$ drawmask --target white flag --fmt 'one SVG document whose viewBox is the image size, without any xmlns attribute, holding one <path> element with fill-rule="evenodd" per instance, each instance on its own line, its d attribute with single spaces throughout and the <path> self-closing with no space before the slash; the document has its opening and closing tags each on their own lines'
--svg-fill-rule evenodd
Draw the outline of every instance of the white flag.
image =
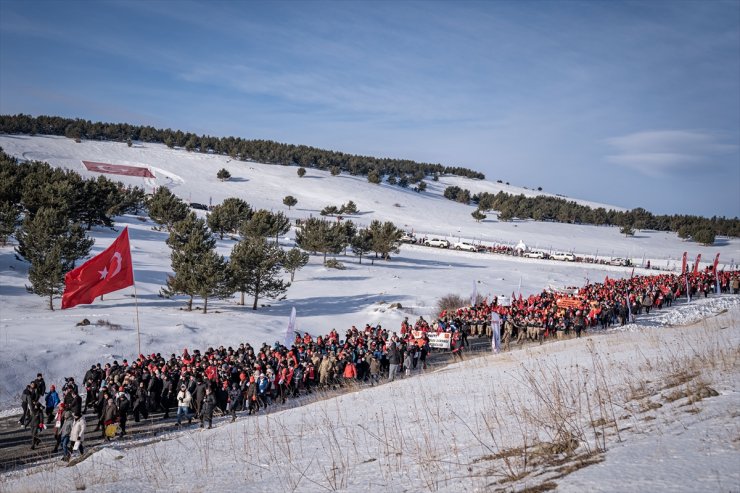
<svg viewBox="0 0 740 493">
<path fill-rule="evenodd" d="M 293 345 L 295 338 L 296 313 L 295 307 L 292 307 L 291 313 L 288 326 L 287 326 L 284 340 L 284 344 L 288 349 Z"/>
</svg>

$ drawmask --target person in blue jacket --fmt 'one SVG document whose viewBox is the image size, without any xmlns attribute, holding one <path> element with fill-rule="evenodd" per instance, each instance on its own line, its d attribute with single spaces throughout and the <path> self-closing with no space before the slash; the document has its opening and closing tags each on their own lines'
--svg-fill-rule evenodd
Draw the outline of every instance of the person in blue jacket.
<svg viewBox="0 0 740 493">
<path fill-rule="evenodd" d="M 60 399 L 55 389 L 55 385 L 51 385 L 50 390 L 46 395 L 45 399 L 45 403 L 47 419 L 47 424 L 51 424 L 54 414 L 55 409 L 60 402 Z"/>
</svg>

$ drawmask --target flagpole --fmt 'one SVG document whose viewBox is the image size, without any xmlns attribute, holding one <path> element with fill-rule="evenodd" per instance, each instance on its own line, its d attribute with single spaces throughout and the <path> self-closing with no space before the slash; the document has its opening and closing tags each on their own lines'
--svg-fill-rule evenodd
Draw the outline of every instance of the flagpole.
<svg viewBox="0 0 740 493">
<path fill-rule="evenodd" d="M 139 316 L 138 303 L 138 299 L 135 281 L 133 285 L 134 289 L 135 305 L 136 317 L 137 333 L 138 349 L 137 358 L 141 353 L 140 327 Z"/>
</svg>

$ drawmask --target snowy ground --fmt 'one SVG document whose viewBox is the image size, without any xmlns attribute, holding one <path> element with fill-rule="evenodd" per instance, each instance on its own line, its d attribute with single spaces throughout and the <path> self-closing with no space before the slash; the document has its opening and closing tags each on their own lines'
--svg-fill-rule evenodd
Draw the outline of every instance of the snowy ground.
<svg viewBox="0 0 740 493">
<path fill-rule="evenodd" d="M 172 440 L 136 449 L 104 448 L 74 469 L 41 468 L 29 476 L 8 475 L 1 489 L 13 491 L 68 491 L 83 482 L 89 490 L 132 491 L 153 483 L 156 490 L 204 489 L 226 489 L 243 480 L 257 491 L 286 487 L 296 491 L 344 490 L 373 487 L 381 492 L 395 485 L 406 491 L 480 491 L 502 487 L 521 488 L 553 480 L 562 490 L 644 490 L 722 491 L 740 488 L 738 445 L 737 393 L 738 297 L 721 297 L 664 312 L 608 336 L 563 342 L 481 359 L 424 376 L 203 432 L 173 435 Z M 339 256 L 347 270 L 326 270 L 314 256 L 281 301 L 265 300 L 258 311 L 236 305 L 237 298 L 209 303 L 209 314 L 184 311 L 184 300 L 166 300 L 157 296 L 170 270 L 166 234 L 155 230 L 147 218 L 118 217 L 117 228 L 129 226 L 139 302 L 143 351 L 171 354 L 187 348 L 282 341 L 291 307 L 298 309 L 297 329 L 316 335 L 373 322 L 396 330 L 404 316 L 433 315 L 437 298 L 450 293 L 470 296 L 474 281 L 479 294 L 508 294 L 519 289 L 526 295 L 550 285 L 562 287 L 630 275 L 630 268 L 525 259 L 406 246 L 390 262 L 358 263 L 356 258 Z M 285 210 L 281 198 L 291 194 L 300 200 L 289 216 L 295 218 L 316 215 L 325 205 L 356 201 L 361 213 L 352 219 L 364 225 L 377 218 L 432 235 L 512 243 L 522 240 L 533 247 L 651 260 L 654 266 L 674 268 L 683 250 L 709 261 L 720 251 L 722 266 L 740 258 L 740 239 L 720 239 L 711 249 L 680 241 L 674 234 L 640 231 L 635 238 L 624 238 L 617 229 L 527 221 L 501 223 L 489 219 L 478 225 L 469 215 L 473 208 L 443 199 L 442 192 L 450 183 L 477 191 L 503 187 L 494 183 L 444 177 L 424 194 L 368 184 L 364 177 L 338 176 L 315 170 L 298 179 L 295 168 L 229 161 L 227 157 L 190 153 L 161 146 L 72 141 L 61 137 L 2 136 L 0 146 L 13 156 L 44 160 L 95 177 L 81 166 L 80 160 L 151 166 L 159 180 L 187 201 L 216 204 L 228 196 L 239 196 L 257 208 Z M 91 363 L 134 357 L 138 348 L 132 288 L 113 293 L 94 305 L 49 312 L 45 299 L 26 293 L 27 269 L 9 246 L 0 248 L 0 411 L 16 408 L 21 388 L 41 370 L 49 383 L 60 383 L 65 375 L 80 378 Z M 545 370 L 563 372 L 565 382 L 582 382 L 592 393 L 560 389 L 578 412 L 567 416 L 571 433 L 585 435 L 573 452 L 581 463 L 605 460 L 558 479 L 556 459 L 542 452 L 543 443 L 562 441 L 546 425 L 557 411 L 540 404 L 529 377 Z M 721 395 L 684 407 L 685 400 L 664 400 L 671 391 L 652 387 L 675 376 L 677 368 L 702 366 L 700 373 Z M 93 255 L 108 246 L 118 233 L 96 228 Z M 609 389 L 614 401 L 582 402 L 586 395 L 605 395 Z M 232 173 L 233 181 L 220 183 L 214 175 L 223 166 Z M 82 318 L 119 325 L 75 327 Z M 641 384 L 651 401 L 628 399 Z M 507 407 L 532 409 L 518 421 Z M 528 449 L 537 444 L 535 457 L 519 451 L 524 436 Z M 678 386 L 689 390 L 700 386 L 694 376 Z M 608 436 L 605 456 L 593 436 Z M 220 252 L 227 255 L 235 241 L 219 241 Z M 590 421 L 618 422 L 593 431 Z M 600 384 L 598 359 L 609 372 Z M 294 239 L 293 231 L 280 241 L 287 248 Z M 392 302 L 400 302 L 403 309 L 389 309 Z M 586 408 L 597 415 L 587 420 Z"/>
<path fill-rule="evenodd" d="M 632 326 L 624 330 L 477 358 L 430 373 L 265 416 L 246 417 L 233 424 L 221 421 L 213 430 L 174 432 L 167 438 L 144 447 L 107 445 L 73 468 L 52 463 L 5 476 L 5 491 L 67 491 L 84 487 L 87 491 L 198 491 L 231 490 L 237 483 L 253 491 L 353 491 L 360 489 L 412 491 L 516 491 L 528 487 L 557 486 L 559 491 L 737 491 L 740 481 L 740 423 L 737 410 L 740 405 L 740 305 L 736 296 L 701 301 L 677 309 L 662 321 L 702 319 L 686 326 Z"/>
</svg>

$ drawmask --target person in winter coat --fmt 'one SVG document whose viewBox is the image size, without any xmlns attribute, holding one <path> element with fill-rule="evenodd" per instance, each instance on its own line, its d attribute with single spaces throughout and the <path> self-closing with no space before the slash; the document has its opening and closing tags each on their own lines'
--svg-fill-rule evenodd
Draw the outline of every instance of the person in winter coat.
<svg viewBox="0 0 740 493">
<path fill-rule="evenodd" d="M 204 420 L 208 421 L 208 429 L 212 428 L 213 415 L 216 405 L 216 400 L 210 387 L 211 386 L 207 386 L 205 395 L 203 399 L 201 410 L 200 419 L 200 427 L 203 428 L 204 426 Z"/>
<path fill-rule="evenodd" d="M 51 424 L 54 415 L 54 411 L 60 402 L 60 400 L 54 385 L 51 385 L 50 390 L 46 395 L 45 401 L 46 405 L 47 424 Z"/>
<path fill-rule="evenodd" d="M 34 381 L 36 385 L 36 400 L 41 397 L 41 396 L 46 394 L 46 386 L 45 381 L 41 373 L 37 373 L 37 377 Z"/>
<path fill-rule="evenodd" d="M 196 413 L 196 417 L 200 417 L 200 412 L 201 414 L 203 400 L 205 397 L 207 387 L 211 387 L 201 379 L 199 379 L 196 385 L 194 392 L 192 396 L 194 400 L 194 404 Z"/>
<path fill-rule="evenodd" d="M 375 384 L 379 383 L 380 367 L 380 362 L 378 358 L 373 355 L 370 364 L 370 370 L 369 368 L 370 376 L 370 380 L 371 386 Z"/>
<path fill-rule="evenodd" d="M 61 429 L 63 425 L 65 412 L 64 405 L 63 403 L 59 403 L 55 411 L 55 416 L 54 420 L 55 424 L 55 445 L 52 453 L 58 452 L 61 442 Z"/>
<path fill-rule="evenodd" d="M 238 384 L 233 382 L 232 387 L 228 392 L 228 402 L 227 407 L 231 414 L 233 423 L 236 419 L 236 413 L 243 400 L 243 393 Z"/>
<path fill-rule="evenodd" d="M 267 407 L 270 403 L 270 398 L 269 400 L 270 392 L 270 381 L 264 373 L 260 373 L 258 381 L 258 398 L 260 406 Z"/>
<path fill-rule="evenodd" d="M 178 406 L 177 417 L 177 422 L 176 426 L 181 426 L 181 421 L 183 416 L 187 417 L 189 424 L 192 423 L 192 414 L 190 410 L 193 398 L 191 393 L 187 389 L 186 385 L 184 383 L 181 388 L 176 397 L 177 402 Z"/>
<path fill-rule="evenodd" d="M 28 421 L 30 420 L 30 413 L 35 401 L 34 399 L 36 390 L 36 384 L 37 383 L 33 382 L 26 386 L 26 387 L 22 393 L 21 399 L 21 403 L 23 412 L 22 416 L 19 422 L 25 429 L 28 425 Z"/>
<path fill-rule="evenodd" d="M 31 448 L 33 451 L 41 441 L 38 437 L 43 421 L 43 411 L 40 403 L 36 402 L 30 407 L 31 418 L 30 419 L 29 426 L 31 430 L 32 444 Z"/>
<path fill-rule="evenodd" d="M 63 454 L 63 460 L 69 460 L 71 454 L 70 447 L 70 437 L 72 429 L 73 423 L 73 417 L 71 411 L 65 411 L 64 416 L 63 423 L 60 430 L 60 443 L 62 448 Z"/>
<path fill-rule="evenodd" d="M 391 343 L 388 349 L 389 373 L 389 381 L 394 381 L 395 377 L 398 372 L 401 361 L 401 356 L 400 352 L 397 347 L 395 342 L 391 342 Z"/>
<path fill-rule="evenodd" d="M 121 433 L 121 437 L 125 436 L 126 432 L 126 425 L 129 412 L 131 408 L 131 400 L 129 394 L 125 391 L 125 387 L 120 387 L 115 401 L 117 407 L 119 423 Z"/>
<path fill-rule="evenodd" d="M 175 384 L 172 380 L 167 373 L 163 373 L 161 386 L 162 385 L 160 401 L 160 405 L 164 410 L 164 414 L 163 419 L 168 419 L 169 417 L 170 406 L 172 405 L 172 402 L 175 395 Z"/>
<path fill-rule="evenodd" d="M 581 334 L 585 327 L 585 320 L 583 315 L 581 311 L 577 311 L 576 316 L 574 322 L 574 326 L 577 338 L 581 338 Z"/>
<path fill-rule="evenodd" d="M 407 351 L 405 354 L 404 360 L 405 376 L 408 376 L 407 377 L 411 375 L 412 357 L 411 352 Z"/>
<path fill-rule="evenodd" d="M 357 376 L 356 368 L 355 364 L 350 361 L 348 361 L 345 366 L 343 372 L 343 377 L 347 383 L 349 383 L 355 380 Z"/>
<path fill-rule="evenodd" d="M 250 376 L 248 385 L 246 391 L 246 397 L 248 405 L 248 414 L 251 415 L 256 413 L 259 409 L 259 401 L 257 396 L 258 392 L 258 385 L 255 380 L 254 376 Z"/>
<path fill-rule="evenodd" d="M 77 450 L 80 452 L 80 456 L 84 454 L 84 447 L 83 443 L 84 439 L 84 434 L 86 430 L 86 423 L 84 418 L 79 414 L 75 414 L 70 434 L 70 441 L 74 443 L 73 450 Z"/>
<path fill-rule="evenodd" d="M 115 402 L 115 401 L 111 396 L 104 405 L 101 417 L 101 420 L 103 427 L 102 437 L 108 440 L 110 439 L 106 434 L 106 428 L 111 425 L 120 419 L 118 407 Z M 125 424 L 125 418 L 124 420 L 124 426 Z"/>
<path fill-rule="evenodd" d="M 71 390 L 71 394 L 72 396 L 71 401 L 71 405 L 69 408 L 73 415 L 79 414 L 82 415 L 82 405 L 83 405 L 81 396 L 78 393 L 77 388 L 75 385 Z"/>
<path fill-rule="evenodd" d="M 147 389 L 143 380 L 139 385 L 134 401 L 133 410 L 134 419 L 137 424 L 140 420 L 140 414 L 144 419 L 148 419 L 148 409 L 149 397 Z"/>
</svg>

